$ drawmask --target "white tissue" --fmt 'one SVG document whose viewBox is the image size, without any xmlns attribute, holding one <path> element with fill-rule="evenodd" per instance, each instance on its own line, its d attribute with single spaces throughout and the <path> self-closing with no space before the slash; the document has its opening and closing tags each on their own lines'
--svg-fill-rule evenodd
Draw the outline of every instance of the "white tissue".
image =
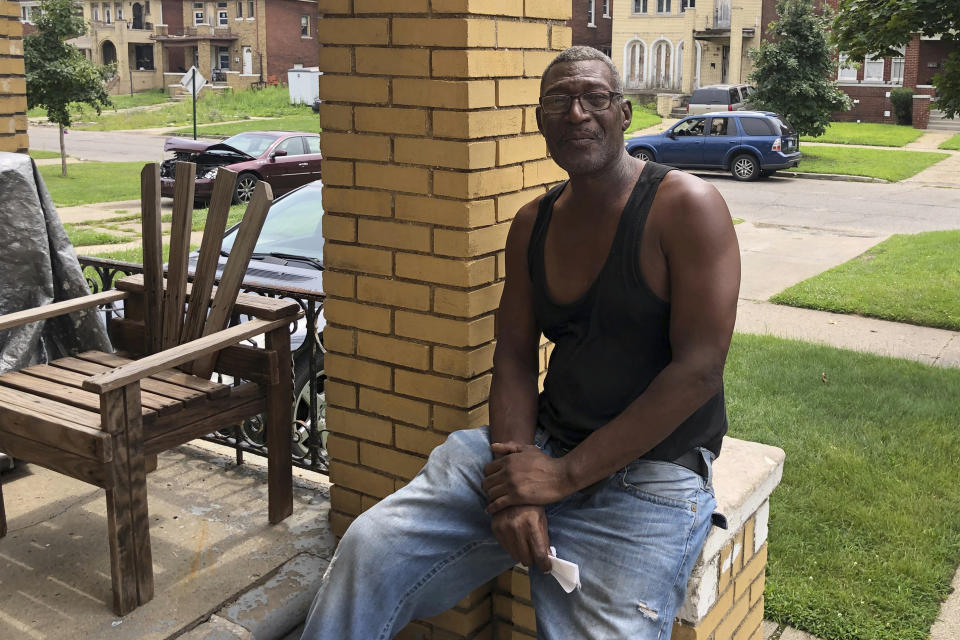
<svg viewBox="0 0 960 640">
<path fill-rule="evenodd" d="M 581 587 L 579 576 L 579 568 L 577 564 L 572 562 L 560 559 L 556 557 L 556 549 L 550 546 L 551 564 L 551 573 L 555 578 L 566 593 L 570 593 L 575 589 Z"/>
</svg>

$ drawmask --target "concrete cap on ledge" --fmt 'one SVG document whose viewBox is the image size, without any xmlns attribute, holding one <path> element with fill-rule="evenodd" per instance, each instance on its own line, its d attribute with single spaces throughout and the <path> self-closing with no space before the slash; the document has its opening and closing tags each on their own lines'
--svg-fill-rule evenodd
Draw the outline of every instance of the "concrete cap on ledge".
<svg viewBox="0 0 960 640">
<path fill-rule="evenodd" d="M 781 481 L 785 456 L 784 451 L 777 447 L 733 438 L 724 437 L 721 454 L 713 466 L 713 482 L 717 500 L 717 511 L 726 517 L 729 527 L 725 530 L 714 527 L 705 542 L 700 559 L 709 558 L 718 553 L 752 515 L 758 511 Z"/>
</svg>

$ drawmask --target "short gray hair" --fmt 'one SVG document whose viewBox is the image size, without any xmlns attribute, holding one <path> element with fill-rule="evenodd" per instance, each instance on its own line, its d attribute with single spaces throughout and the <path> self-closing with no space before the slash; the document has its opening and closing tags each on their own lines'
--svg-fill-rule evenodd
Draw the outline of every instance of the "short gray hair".
<svg viewBox="0 0 960 640">
<path fill-rule="evenodd" d="M 569 47 L 556 56 L 545 69 L 542 75 L 541 80 L 540 93 L 543 94 L 543 80 L 551 68 L 556 65 L 562 63 L 595 60 L 602 62 L 608 67 L 610 73 L 612 89 L 614 92 L 622 94 L 623 88 L 619 72 L 611 58 L 602 52 L 595 48 L 587 46 L 578 45 Z"/>
</svg>

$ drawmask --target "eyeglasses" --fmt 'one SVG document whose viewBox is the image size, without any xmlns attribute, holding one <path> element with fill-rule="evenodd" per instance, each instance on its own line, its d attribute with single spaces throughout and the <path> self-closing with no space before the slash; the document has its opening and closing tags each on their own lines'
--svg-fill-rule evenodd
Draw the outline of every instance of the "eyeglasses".
<svg viewBox="0 0 960 640">
<path fill-rule="evenodd" d="M 578 99 L 581 109 L 586 112 L 595 112 L 602 111 L 608 108 L 614 98 L 620 99 L 623 94 L 615 92 L 587 92 L 575 96 L 558 94 L 543 96 L 538 100 L 544 114 L 557 115 L 568 113 L 574 99 Z"/>
</svg>

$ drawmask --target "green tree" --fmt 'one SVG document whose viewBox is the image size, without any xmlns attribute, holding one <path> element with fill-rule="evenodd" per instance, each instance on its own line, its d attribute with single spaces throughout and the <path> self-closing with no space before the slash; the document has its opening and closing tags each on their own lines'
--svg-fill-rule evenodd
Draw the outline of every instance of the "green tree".
<svg viewBox="0 0 960 640">
<path fill-rule="evenodd" d="M 897 48 L 905 46 L 916 33 L 926 36 L 939 36 L 941 40 L 960 41 L 960 2 L 953 0 L 878 0 L 867 2 L 856 0 L 840 0 L 834 22 L 834 36 L 840 49 L 852 58 L 861 59 L 869 55 L 898 56 Z M 932 82 L 937 89 L 937 107 L 952 119 L 960 112 L 960 48 L 956 48 L 948 57 L 941 71 L 934 76 Z"/>
<path fill-rule="evenodd" d="M 59 125 L 62 175 L 67 176 L 64 129 L 72 124 L 70 103 L 90 104 L 100 114 L 103 107 L 112 105 L 103 81 L 112 73 L 111 68 L 97 65 L 86 59 L 81 51 L 66 41 L 82 35 L 87 31 L 82 16 L 75 15 L 75 0 L 42 0 L 40 4 L 40 14 L 35 23 L 37 32 L 24 38 L 24 47 L 28 108 L 39 106 L 45 108 L 49 120 Z"/>
<path fill-rule="evenodd" d="M 850 108 L 850 99 L 829 79 L 835 67 L 832 48 L 828 40 L 827 31 L 829 16 L 815 14 L 812 0 L 781 0 L 777 3 L 778 21 L 770 23 L 769 32 L 772 39 L 751 50 L 750 54 L 756 66 L 749 79 L 758 90 L 751 97 L 751 102 L 758 108 L 776 112 L 784 116 L 801 135 L 819 136 L 824 132 L 832 112 Z"/>
</svg>

